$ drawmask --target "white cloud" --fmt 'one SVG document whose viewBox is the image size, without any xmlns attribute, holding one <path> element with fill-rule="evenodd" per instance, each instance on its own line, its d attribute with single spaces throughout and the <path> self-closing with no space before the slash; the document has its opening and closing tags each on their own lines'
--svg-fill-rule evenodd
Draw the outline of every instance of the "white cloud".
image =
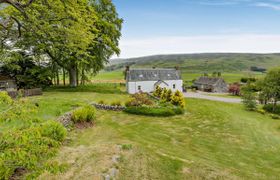
<svg viewBox="0 0 280 180">
<path fill-rule="evenodd" d="M 280 10 L 280 4 L 265 3 L 261 2 L 260 3 L 256 3 L 255 6 L 259 7 L 263 7 L 270 8 L 276 10 Z"/>
<path fill-rule="evenodd" d="M 205 36 L 195 36 L 173 37 L 168 37 L 140 39 L 122 39 L 120 43 L 121 51 L 121 58 L 126 58 L 160 54 L 190 53 L 203 53 L 226 52 L 255 53 L 275 53 L 280 52 L 280 35 L 258 35 L 250 34 L 248 35 L 227 35 Z"/>
</svg>

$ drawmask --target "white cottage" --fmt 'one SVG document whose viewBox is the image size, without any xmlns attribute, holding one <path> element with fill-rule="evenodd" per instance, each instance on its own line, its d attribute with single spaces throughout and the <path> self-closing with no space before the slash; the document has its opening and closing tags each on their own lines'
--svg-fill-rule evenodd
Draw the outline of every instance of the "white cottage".
<svg viewBox="0 0 280 180">
<path fill-rule="evenodd" d="M 145 92 L 149 93 L 154 91 L 157 86 L 164 88 L 170 89 L 174 92 L 178 90 L 181 92 L 183 91 L 183 80 L 182 80 L 180 71 L 176 68 L 177 69 L 131 69 L 127 66 L 126 73 L 126 81 L 127 91 L 129 94 L 133 94 L 141 92 Z"/>
</svg>

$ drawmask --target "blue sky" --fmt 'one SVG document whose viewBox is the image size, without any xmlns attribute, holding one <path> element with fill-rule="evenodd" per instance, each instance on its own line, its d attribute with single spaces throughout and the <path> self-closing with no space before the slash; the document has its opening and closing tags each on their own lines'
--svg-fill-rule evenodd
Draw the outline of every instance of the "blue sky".
<svg viewBox="0 0 280 180">
<path fill-rule="evenodd" d="M 257 52 L 261 53 L 272 52 L 280 52 L 280 16 L 280 0 L 113 0 L 117 8 L 119 14 L 124 20 L 121 44 L 122 53 L 120 57 L 132 57 L 156 54 L 183 53 L 210 52 Z M 200 40 L 200 44 L 196 41 Z"/>
</svg>

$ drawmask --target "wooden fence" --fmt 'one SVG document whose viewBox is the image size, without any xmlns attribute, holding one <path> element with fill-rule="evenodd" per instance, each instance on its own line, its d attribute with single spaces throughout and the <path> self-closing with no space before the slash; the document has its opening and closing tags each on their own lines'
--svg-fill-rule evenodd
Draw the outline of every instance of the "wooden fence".
<svg viewBox="0 0 280 180">
<path fill-rule="evenodd" d="M 8 95 L 13 98 L 15 98 L 19 96 L 25 97 L 32 96 L 38 96 L 43 94 L 43 92 L 41 88 L 38 88 L 34 89 L 30 89 L 15 91 L 8 91 Z"/>
</svg>

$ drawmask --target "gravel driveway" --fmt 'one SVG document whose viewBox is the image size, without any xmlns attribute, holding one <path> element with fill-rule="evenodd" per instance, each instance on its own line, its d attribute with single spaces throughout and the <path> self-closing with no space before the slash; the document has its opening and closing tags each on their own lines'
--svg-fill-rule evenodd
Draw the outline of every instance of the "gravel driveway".
<svg viewBox="0 0 280 180">
<path fill-rule="evenodd" d="M 229 103 L 241 103 L 242 101 L 241 99 L 237 98 L 230 98 L 222 97 L 212 96 L 204 94 L 191 92 L 186 92 L 188 93 L 184 93 L 184 96 L 188 98 L 206 99 L 207 100 L 217 101 Z"/>
</svg>

